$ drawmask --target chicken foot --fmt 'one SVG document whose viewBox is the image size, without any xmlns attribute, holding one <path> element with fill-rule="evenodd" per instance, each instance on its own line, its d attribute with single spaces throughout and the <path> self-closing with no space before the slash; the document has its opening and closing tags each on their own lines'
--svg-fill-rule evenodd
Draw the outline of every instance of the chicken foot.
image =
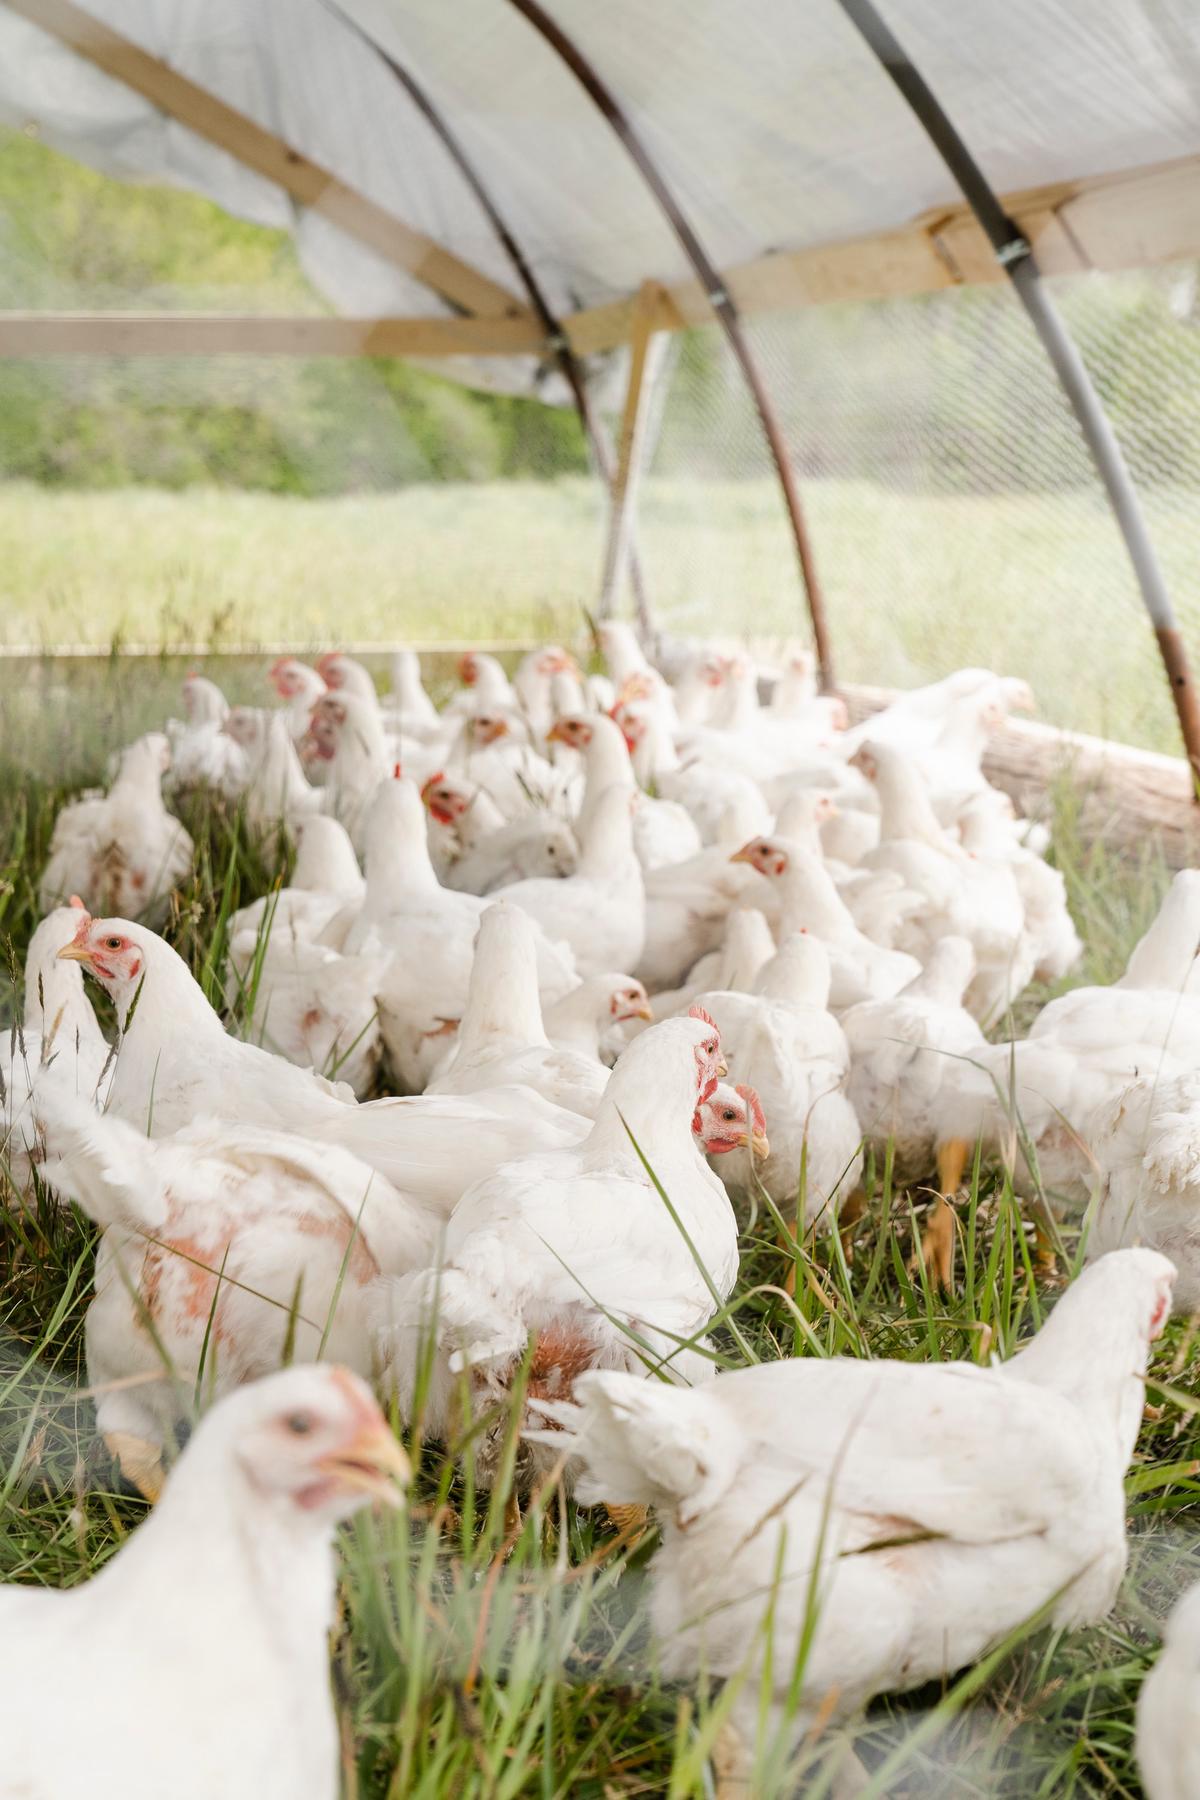
<svg viewBox="0 0 1200 1800">
<path fill-rule="evenodd" d="M 938 1197 L 927 1223 L 921 1243 L 911 1267 L 923 1266 L 931 1269 L 935 1283 L 942 1291 L 949 1292 L 953 1288 L 957 1217 L 951 1201 L 962 1181 L 970 1146 L 966 1139 L 949 1139 L 939 1145 L 937 1153 Z"/>
<path fill-rule="evenodd" d="M 156 1503 L 160 1496 L 165 1478 L 163 1466 L 161 1446 L 128 1432 L 115 1430 L 104 1433 L 104 1442 L 110 1454 L 118 1464 L 122 1475 L 150 1503 Z"/>
</svg>

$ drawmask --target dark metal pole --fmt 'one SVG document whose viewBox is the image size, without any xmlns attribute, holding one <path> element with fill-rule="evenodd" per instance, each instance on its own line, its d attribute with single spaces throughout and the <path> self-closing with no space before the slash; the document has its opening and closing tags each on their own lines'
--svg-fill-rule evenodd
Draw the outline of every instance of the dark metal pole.
<svg viewBox="0 0 1200 1800">
<path fill-rule="evenodd" d="M 718 270 L 710 259 L 615 96 L 576 45 L 535 0 L 509 0 L 568 66 L 619 138 L 659 204 L 702 285 L 751 391 L 782 485 L 810 615 L 822 686 L 831 690 L 834 681 L 832 655 L 823 596 L 799 492 L 783 432 L 741 324 L 739 314 Z"/>
<path fill-rule="evenodd" d="M 543 327 L 557 366 L 567 383 L 601 477 L 611 492 L 616 471 L 612 449 L 588 392 L 585 373 L 547 299 L 533 269 L 479 173 L 444 118 L 408 69 L 371 37 L 332 0 L 324 2 L 375 53 L 399 83 L 440 140 L 483 210 L 505 251 Z M 648 636 L 653 630 L 642 568 L 635 543 L 628 545 L 627 564 L 640 627 Z"/>
<path fill-rule="evenodd" d="M 1077 348 L 1041 277 L 1030 245 L 1005 210 L 957 130 L 871 0 L 840 0 L 841 5 L 910 107 L 959 186 L 1032 321 L 1082 431 L 1106 491 L 1157 638 L 1187 755 L 1194 770 L 1200 773 L 1200 704 L 1178 623 L 1132 478 L 1114 431 Z"/>
</svg>

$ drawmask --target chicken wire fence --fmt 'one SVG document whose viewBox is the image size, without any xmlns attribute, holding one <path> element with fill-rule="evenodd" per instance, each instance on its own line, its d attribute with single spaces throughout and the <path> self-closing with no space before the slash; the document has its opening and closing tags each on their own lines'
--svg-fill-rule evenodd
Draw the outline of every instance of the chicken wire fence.
<svg viewBox="0 0 1200 1800">
<path fill-rule="evenodd" d="M 357 639 L 576 636 L 598 593 L 607 507 L 571 416 L 524 401 L 487 410 L 451 379 L 430 380 L 396 364 L 247 357 L 51 360 L 7 365 L 2 433 L 22 433 L 27 475 L 85 487 L 102 465 L 107 484 L 175 489 L 236 487 L 323 498 L 319 522 L 272 539 L 241 497 L 217 493 L 185 515 L 160 515 L 152 493 L 131 495 L 120 579 L 148 589 L 119 635 L 170 645 L 205 635 L 215 647 L 266 639 L 325 644 L 340 633 Z M 843 680 L 906 686 L 973 662 L 1029 678 L 1048 721 L 1171 751 L 1178 746 L 1173 711 L 1131 569 L 1077 426 L 1015 296 L 1005 286 L 756 317 L 747 326 L 792 447 L 828 605 L 837 670 Z M 667 632 L 779 638 L 808 630 L 789 529 L 758 419 L 716 327 L 673 338 L 656 364 L 637 526 L 638 551 L 654 616 Z M 1191 266 L 1052 283 L 1128 455 L 1186 637 L 1200 655 L 1200 305 Z M 41 641 L 83 640 L 90 592 L 116 547 L 100 527 L 80 548 L 45 546 Z M 615 435 L 622 396 L 621 367 L 594 372 L 604 415 Z"/>
</svg>

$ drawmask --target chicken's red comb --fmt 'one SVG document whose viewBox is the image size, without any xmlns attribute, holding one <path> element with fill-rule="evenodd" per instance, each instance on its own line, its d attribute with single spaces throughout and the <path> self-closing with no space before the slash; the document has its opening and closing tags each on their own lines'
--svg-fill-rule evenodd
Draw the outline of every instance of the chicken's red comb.
<svg viewBox="0 0 1200 1800">
<path fill-rule="evenodd" d="M 693 1004 L 689 1009 L 689 1017 L 704 1022 L 714 1030 L 718 1030 L 716 1023 L 708 1012 L 697 1004 Z"/>
<path fill-rule="evenodd" d="M 401 761 L 396 761 L 393 766 L 392 773 L 392 778 L 398 780 L 403 778 L 403 773 Z"/>
<path fill-rule="evenodd" d="M 765 1133 L 766 1128 L 765 1113 L 761 1102 L 756 1090 L 750 1086 L 738 1083 L 735 1087 L 735 1092 L 742 1098 L 746 1105 L 754 1126 L 761 1132 Z"/>
<path fill-rule="evenodd" d="M 69 898 L 68 903 L 70 907 L 78 909 L 82 911 L 86 914 L 87 910 L 85 903 L 78 894 L 72 894 Z"/>
</svg>

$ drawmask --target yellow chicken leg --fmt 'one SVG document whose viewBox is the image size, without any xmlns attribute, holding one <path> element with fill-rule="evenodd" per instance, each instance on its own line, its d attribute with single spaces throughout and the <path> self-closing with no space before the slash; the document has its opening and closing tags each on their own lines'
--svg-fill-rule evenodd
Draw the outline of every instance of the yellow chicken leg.
<svg viewBox="0 0 1200 1800">
<path fill-rule="evenodd" d="M 961 1184 L 970 1147 L 966 1140 L 950 1139 L 939 1145 L 937 1156 L 939 1197 L 927 1223 L 919 1254 L 921 1262 L 931 1270 L 936 1284 L 945 1292 L 953 1287 L 956 1236 L 956 1215 L 950 1200 Z"/>
<path fill-rule="evenodd" d="M 153 1504 L 160 1496 L 165 1478 L 160 1447 L 135 1435 L 120 1431 L 112 1431 L 105 1434 L 104 1441 L 110 1453 L 119 1465 L 122 1476 L 135 1487 L 144 1498 Z"/>
<path fill-rule="evenodd" d="M 635 1504 L 614 1504 L 605 1504 L 605 1511 L 614 1526 L 620 1533 L 632 1535 L 644 1531 L 649 1519 L 649 1510 L 645 1505 Z"/>
<path fill-rule="evenodd" d="M 754 1800 L 751 1780 L 752 1766 L 742 1736 L 730 1721 L 726 1720 L 718 1732 L 713 1745 L 711 1759 L 715 1783 L 716 1800 Z"/>
</svg>

